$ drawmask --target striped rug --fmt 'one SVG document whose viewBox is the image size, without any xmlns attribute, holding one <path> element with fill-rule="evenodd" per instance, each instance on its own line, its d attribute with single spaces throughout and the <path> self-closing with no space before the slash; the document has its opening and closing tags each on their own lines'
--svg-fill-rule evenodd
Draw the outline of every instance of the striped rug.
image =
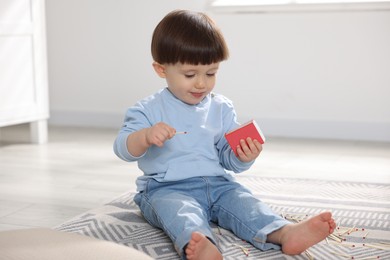
<svg viewBox="0 0 390 260">
<path fill-rule="evenodd" d="M 263 252 L 240 240 L 228 231 L 214 226 L 214 230 L 225 259 L 359 259 L 390 259 L 390 185 L 366 183 L 313 180 L 303 179 L 254 177 L 247 175 L 242 175 L 237 180 L 252 190 L 254 194 L 267 204 L 278 213 L 294 221 L 327 210 L 331 210 L 340 228 L 335 232 L 339 237 L 329 238 L 314 246 L 304 253 L 298 256 L 287 256 L 276 250 Z M 54 228 L 55 229 L 68 232 L 75 232 L 89 236 L 122 244 L 142 251 L 157 259 L 180 259 L 175 251 L 169 238 L 160 230 L 154 228 L 147 224 L 141 215 L 139 210 L 132 200 L 134 194 L 129 192 L 102 206 L 84 213 Z M 341 239 L 341 243 L 336 240 Z"/>
</svg>

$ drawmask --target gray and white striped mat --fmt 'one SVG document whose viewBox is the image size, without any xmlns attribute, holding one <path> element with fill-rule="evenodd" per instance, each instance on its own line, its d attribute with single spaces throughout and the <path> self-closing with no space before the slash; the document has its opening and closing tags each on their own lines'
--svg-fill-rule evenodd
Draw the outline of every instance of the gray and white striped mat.
<svg viewBox="0 0 390 260">
<path fill-rule="evenodd" d="M 333 212 L 334 217 L 340 226 L 354 228 L 354 232 L 349 235 L 344 235 L 345 239 L 341 244 L 325 240 L 309 249 L 310 255 L 316 259 L 365 259 L 390 259 L 390 184 L 372 184 L 352 182 L 325 181 L 304 179 L 256 177 L 245 175 L 239 177 L 238 181 L 252 190 L 254 194 L 280 214 L 307 215 L 314 215 L 325 210 L 329 210 Z M 179 259 L 169 239 L 162 231 L 152 227 L 146 223 L 132 199 L 134 194 L 129 192 L 107 204 L 84 213 L 54 228 L 55 229 L 68 232 L 75 232 L 100 239 L 111 241 L 131 247 L 144 252 L 156 259 Z M 287 256 L 276 250 L 263 252 L 240 240 L 228 231 L 214 227 L 215 232 L 225 259 L 309 259 L 306 253 L 298 256 Z M 249 249 L 248 257 L 244 252 Z"/>
</svg>

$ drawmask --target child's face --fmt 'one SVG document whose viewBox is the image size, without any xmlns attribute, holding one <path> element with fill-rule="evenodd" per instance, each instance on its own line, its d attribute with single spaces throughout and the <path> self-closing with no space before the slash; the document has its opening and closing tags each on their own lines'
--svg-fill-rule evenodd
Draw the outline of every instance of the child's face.
<svg viewBox="0 0 390 260">
<path fill-rule="evenodd" d="M 157 63 L 152 64 L 159 76 L 165 78 L 167 82 L 169 90 L 180 100 L 188 104 L 194 105 L 200 103 L 214 88 L 216 80 L 216 74 L 219 67 L 219 63 L 215 63 L 207 65 L 194 65 L 177 63 L 173 65 L 171 64 L 166 64 L 162 65 Z"/>
</svg>

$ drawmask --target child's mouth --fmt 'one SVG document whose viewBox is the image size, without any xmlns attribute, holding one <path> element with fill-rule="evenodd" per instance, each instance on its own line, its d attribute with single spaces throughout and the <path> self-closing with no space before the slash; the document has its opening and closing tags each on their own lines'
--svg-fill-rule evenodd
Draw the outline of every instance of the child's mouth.
<svg viewBox="0 0 390 260">
<path fill-rule="evenodd" d="M 203 93 L 197 93 L 191 92 L 192 95 L 196 98 L 201 98 L 203 95 Z"/>
</svg>

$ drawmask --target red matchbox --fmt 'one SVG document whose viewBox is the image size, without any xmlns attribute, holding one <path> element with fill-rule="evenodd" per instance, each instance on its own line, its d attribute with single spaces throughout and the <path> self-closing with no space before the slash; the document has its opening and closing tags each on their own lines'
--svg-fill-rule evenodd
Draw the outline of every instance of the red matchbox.
<svg viewBox="0 0 390 260">
<path fill-rule="evenodd" d="M 237 155 L 237 147 L 240 143 L 241 138 L 242 139 L 247 140 L 245 139 L 249 137 L 253 140 L 258 140 L 262 145 L 265 141 L 265 137 L 262 132 L 255 120 L 250 120 L 250 121 L 232 130 L 225 134 L 225 137 L 235 154 Z"/>
</svg>

